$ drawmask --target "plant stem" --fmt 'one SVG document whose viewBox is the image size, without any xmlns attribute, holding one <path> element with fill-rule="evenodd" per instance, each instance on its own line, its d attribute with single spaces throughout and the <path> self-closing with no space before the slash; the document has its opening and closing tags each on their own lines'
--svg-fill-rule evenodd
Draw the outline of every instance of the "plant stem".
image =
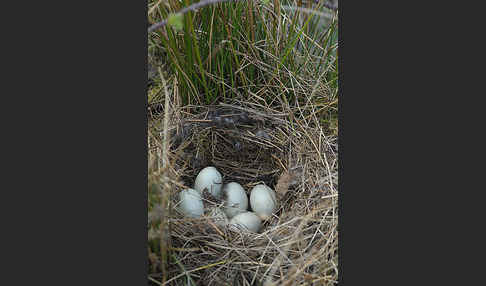
<svg viewBox="0 0 486 286">
<path fill-rule="evenodd" d="M 177 14 L 181 14 L 182 15 L 188 12 L 189 11 L 194 11 L 202 7 L 213 4 L 223 2 L 240 1 L 242 0 L 205 0 L 193 4 L 180 10 Z M 165 19 L 160 22 L 154 24 L 148 28 L 148 33 L 150 33 L 157 29 L 164 27 L 167 23 L 168 21 L 169 20 Z"/>
</svg>

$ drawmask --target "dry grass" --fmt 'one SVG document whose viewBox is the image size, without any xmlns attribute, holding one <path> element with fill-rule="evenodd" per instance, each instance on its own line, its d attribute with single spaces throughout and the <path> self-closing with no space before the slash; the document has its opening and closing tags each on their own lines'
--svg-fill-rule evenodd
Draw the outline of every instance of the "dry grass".
<svg viewBox="0 0 486 286">
<path fill-rule="evenodd" d="M 166 105 L 160 114 L 152 116 L 149 129 L 149 207 L 148 232 L 150 269 L 149 279 L 153 284 L 173 285 L 333 285 L 337 282 L 338 270 L 337 161 L 337 139 L 330 130 L 323 127 L 312 102 L 305 106 L 269 103 L 259 98 L 242 101 L 234 100 L 214 106 L 202 106 L 182 105 L 178 100 L 176 83 L 172 83 L 172 91 L 166 95 Z M 177 203 L 177 194 L 183 187 L 191 187 L 198 172 L 207 165 L 215 166 L 223 175 L 225 182 L 236 181 L 248 192 L 253 185 L 263 182 L 277 191 L 280 204 L 275 216 L 265 222 L 260 233 L 246 233 L 215 224 L 210 218 L 190 219 L 182 217 L 174 208 Z M 208 198 L 205 202 L 206 206 L 219 203 Z"/>
<path fill-rule="evenodd" d="M 148 135 L 149 154 L 148 229 L 149 281 L 156 285 L 335 285 L 338 275 L 338 220 L 337 107 L 338 103 L 337 66 L 337 13 L 323 7 L 323 1 L 275 1 L 267 3 L 240 1 L 231 5 L 220 4 L 200 10 L 185 19 L 183 32 L 167 29 L 151 34 L 149 41 L 149 59 L 153 53 L 154 66 L 161 67 L 149 92 L 150 116 Z M 202 168 L 212 165 L 223 174 L 224 183 L 235 181 L 241 184 L 247 192 L 256 184 L 263 182 L 276 191 L 279 203 L 275 216 L 266 221 L 259 233 L 247 233 L 222 226 L 207 215 L 198 219 L 183 218 L 176 210 L 178 192 L 193 185 L 195 177 Z M 170 0 L 154 6 L 158 1 L 150 1 L 149 18 L 152 22 L 159 21 L 190 3 Z M 204 195 L 206 208 L 222 203 Z"/>
</svg>

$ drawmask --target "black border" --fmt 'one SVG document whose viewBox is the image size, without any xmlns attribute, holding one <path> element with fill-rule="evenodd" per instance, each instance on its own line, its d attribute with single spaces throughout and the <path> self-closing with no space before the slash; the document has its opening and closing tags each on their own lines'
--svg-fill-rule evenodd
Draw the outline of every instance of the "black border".
<svg viewBox="0 0 486 286">
<path fill-rule="evenodd" d="M 462 55 L 470 53 L 459 48 L 464 41 L 458 40 L 457 44 L 451 44 L 451 35 L 460 30 L 462 19 L 450 20 L 450 15 L 455 14 L 459 8 L 426 1 L 420 3 L 384 1 L 341 1 L 339 5 L 339 243 L 339 285 L 410 285 L 441 284 L 440 279 L 451 285 L 455 275 L 461 275 L 461 279 L 467 279 L 466 271 L 457 270 L 463 267 L 453 261 L 465 261 L 449 255 L 468 243 L 458 243 L 455 225 L 464 226 L 455 216 L 467 179 L 459 174 L 464 164 L 455 164 L 453 157 L 462 157 L 463 141 L 454 139 L 468 137 L 456 119 L 467 125 L 458 108 L 470 113 L 469 104 L 456 98 L 463 95 L 469 82 L 462 84 L 458 70 L 468 70 L 463 67 L 458 69 L 451 63 L 465 61 Z M 444 200 L 455 200 L 445 208 Z M 344 61 L 346 61 L 346 79 L 344 82 Z M 469 284 L 456 279 L 458 285 Z M 477 19 L 468 13 L 465 18 Z M 460 54 L 460 60 L 450 56 Z M 447 208 L 439 215 L 437 210 Z M 454 185 L 454 179 L 462 181 Z M 445 193 L 452 188 L 452 194 Z M 465 219 L 462 211 L 459 217 Z"/>
<path fill-rule="evenodd" d="M 147 1 L 95 1 L 58 5 L 54 8 L 44 3 L 37 8 L 31 5 L 21 8 L 25 11 L 22 21 L 29 25 L 18 32 L 24 43 L 12 42 L 20 47 L 21 54 L 12 56 L 24 70 L 21 82 L 11 96 L 24 99 L 22 105 L 8 105 L 9 109 L 20 107 L 21 112 L 11 119 L 28 119 L 18 127 L 27 137 L 14 140 L 28 142 L 28 157 L 22 160 L 22 178 L 12 190 L 23 196 L 11 214 L 28 213 L 17 225 L 18 231 L 4 230 L 13 234 L 22 245 L 11 247 L 16 254 L 10 262 L 22 260 L 15 268 L 19 273 L 14 276 L 14 280 L 23 284 L 46 282 L 53 285 L 147 285 L 148 262 L 147 255 L 147 200 L 146 196 L 147 172 Z M 34 10 L 32 17 L 25 15 Z"/>
<path fill-rule="evenodd" d="M 338 161 L 339 165 L 338 202 L 338 214 L 339 218 L 338 223 L 338 263 L 339 261 L 338 270 L 338 285 L 344 285 L 343 276 L 343 236 L 343 213 L 344 191 L 344 184 L 343 177 L 344 171 L 343 162 L 344 136 L 343 138 L 344 100 L 344 94 L 343 90 L 344 86 L 343 79 L 343 44 L 344 40 L 343 33 L 343 25 L 344 17 L 342 5 L 343 1 L 339 1 L 338 22 L 338 63 L 339 75 L 338 73 L 339 86 L 338 97 L 339 95 L 338 112 Z"/>
</svg>

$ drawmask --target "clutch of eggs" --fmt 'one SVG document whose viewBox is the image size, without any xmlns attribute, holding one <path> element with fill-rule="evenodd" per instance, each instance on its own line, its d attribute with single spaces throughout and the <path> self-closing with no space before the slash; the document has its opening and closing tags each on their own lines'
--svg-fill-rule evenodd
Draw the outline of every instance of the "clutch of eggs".
<svg viewBox="0 0 486 286">
<path fill-rule="evenodd" d="M 179 196 L 180 200 L 179 205 L 180 210 L 188 217 L 201 217 L 204 213 L 204 206 L 202 196 L 202 192 L 205 188 L 216 198 L 225 198 L 221 209 L 214 206 L 208 210 L 208 214 L 216 224 L 221 226 L 229 224 L 252 232 L 258 232 L 261 226 L 263 220 L 269 219 L 277 207 L 277 199 L 274 191 L 269 187 L 263 184 L 259 184 L 252 188 L 249 199 L 244 189 L 239 183 L 233 182 L 223 185 L 222 175 L 215 167 L 209 166 L 200 171 L 195 180 L 193 189 L 186 189 L 180 192 Z M 252 211 L 248 211 L 249 203 Z"/>
</svg>

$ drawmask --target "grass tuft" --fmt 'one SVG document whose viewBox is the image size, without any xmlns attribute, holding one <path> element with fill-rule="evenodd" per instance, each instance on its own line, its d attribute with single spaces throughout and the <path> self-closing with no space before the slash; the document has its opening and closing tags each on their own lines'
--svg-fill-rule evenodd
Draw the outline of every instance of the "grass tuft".
<svg viewBox="0 0 486 286">
<path fill-rule="evenodd" d="M 337 64 L 338 32 L 337 1 L 244 1 L 229 1 L 149 0 L 149 57 L 151 84 L 148 94 L 150 120 L 148 134 L 149 157 L 148 222 L 149 281 L 155 285 L 302 285 L 336 285 L 338 274 L 337 212 L 338 154 L 337 142 L 338 71 Z M 208 165 L 215 166 L 224 176 L 224 182 L 237 181 L 248 192 L 255 184 L 264 183 L 278 192 L 279 207 L 274 216 L 264 223 L 259 234 L 236 232 L 230 228 L 215 224 L 208 213 L 197 219 L 184 218 L 176 209 L 178 193 L 183 188 L 191 187 L 198 172 Z M 219 203 L 208 198 L 204 203 L 207 208 Z"/>
</svg>

